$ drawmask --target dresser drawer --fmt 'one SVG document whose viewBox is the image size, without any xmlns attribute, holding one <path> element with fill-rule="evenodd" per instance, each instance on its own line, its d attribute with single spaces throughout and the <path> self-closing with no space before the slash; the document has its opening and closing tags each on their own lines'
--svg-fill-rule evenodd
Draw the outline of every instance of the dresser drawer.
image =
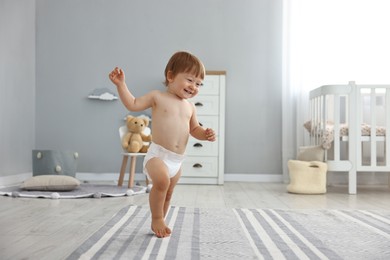
<svg viewBox="0 0 390 260">
<path fill-rule="evenodd" d="M 182 177 L 179 182 L 189 184 L 218 184 L 220 185 L 224 183 L 224 135 L 222 131 L 225 123 L 225 103 L 226 81 L 225 72 L 221 71 L 206 71 L 206 75 L 203 81 L 203 85 L 199 90 L 199 94 L 188 101 L 194 104 L 196 110 L 197 118 L 202 127 L 206 128 L 210 128 L 214 130 L 216 135 L 216 142 L 202 141 L 198 140 L 192 137 L 189 138 L 186 150 L 186 158 L 182 165 Z"/>
<path fill-rule="evenodd" d="M 197 116 L 199 124 L 203 127 L 206 128 L 210 128 L 214 130 L 217 136 L 219 132 L 219 117 L 217 116 L 205 116 L 199 115 L 201 116 Z"/>
<path fill-rule="evenodd" d="M 207 76 L 206 74 L 204 81 L 203 80 L 203 85 L 200 90 L 200 93 L 203 95 L 219 95 L 220 81 L 219 77 L 211 76 Z"/>
<path fill-rule="evenodd" d="M 190 99 L 190 103 L 191 101 L 195 106 L 197 113 L 197 115 L 218 115 L 219 113 L 219 97 L 217 96 L 210 96 L 200 95 Z"/>
<path fill-rule="evenodd" d="M 186 155 L 191 156 L 217 156 L 218 154 L 218 140 L 213 142 L 205 141 L 201 141 L 191 137 L 188 142 L 186 151 Z"/>
<path fill-rule="evenodd" d="M 218 162 L 217 157 L 194 157 L 188 156 L 185 160 L 182 166 L 182 176 L 193 177 L 214 177 L 218 176 Z"/>
</svg>

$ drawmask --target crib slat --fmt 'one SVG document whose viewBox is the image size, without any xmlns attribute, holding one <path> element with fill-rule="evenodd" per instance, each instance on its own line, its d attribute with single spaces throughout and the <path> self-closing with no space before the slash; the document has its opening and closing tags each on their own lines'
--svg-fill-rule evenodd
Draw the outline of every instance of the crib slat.
<svg viewBox="0 0 390 260">
<path fill-rule="evenodd" d="M 335 94 L 334 97 L 334 109 L 333 113 L 334 123 L 334 130 L 333 128 L 334 136 L 334 159 L 335 161 L 339 161 L 340 159 L 340 96 L 339 94 Z"/>
<path fill-rule="evenodd" d="M 325 107 L 326 104 L 324 100 L 325 100 L 326 96 L 323 96 L 318 99 L 318 105 L 316 113 L 317 115 L 317 125 L 322 129 L 321 134 L 319 137 L 318 144 L 322 145 L 323 140 L 326 129 L 326 124 L 324 124 L 324 118 L 322 113 L 320 112 L 322 111 L 326 108 Z"/>
<path fill-rule="evenodd" d="M 321 98 L 321 110 L 319 111 L 321 118 L 321 122 L 322 122 L 324 126 L 324 130 L 326 131 L 327 119 L 327 106 L 326 95 L 321 95 L 320 100 Z M 328 154 L 329 153 L 325 152 L 325 162 L 328 158 Z"/>
<path fill-rule="evenodd" d="M 321 112 L 323 108 L 323 103 L 321 95 L 320 97 L 314 99 L 314 109 L 313 113 L 314 113 L 312 121 L 312 127 L 314 135 L 314 144 L 317 145 L 321 145 L 324 131 L 323 125 L 322 123 Z"/>
<path fill-rule="evenodd" d="M 376 138 L 376 127 L 377 129 L 376 122 L 376 88 L 371 88 L 370 91 L 371 91 L 370 98 L 370 123 L 371 127 L 370 144 L 371 149 L 370 154 L 370 161 L 371 161 L 370 165 L 374 167 L 377 165 L 377 151 L 376 147 L 377 143 Z"/>
<path fill-rule="evenodd" d="M 357 112 L 357 117 L 351 116 L 350 115 L 348 123 L 349 127 L 349 140 L 348 144 L 349 152 L 349 160 L 351 163 L 351 167 L 348 173 L 348 190 L 349 194 L 356 194 L 357 188 L 357 165 L 361 165 L 361 156 L 359 160 L 358 154 L 361 154 L 361 133 L 360 128 L 361 118 L 361 113 Z M 360 90 L 354 82 L 349 82 L 348 86 L 349 85 L 351 89 L 349 96 L 349 104 L 348 113 L 356 113 L 356 111 L 361 111 L 361 102 L 358 101 Z M 360 153 L 357 151 L 360 150 Z M 359 129 L 359 131 L 356 130 Z"/>
<path fill-rule="evenodd" d="M 317 145 L 319 144 L 318 129 L 319 131 L 317 124 L 318 111 L 319 109 L 318 107 L 319 97 L 318 97 L 311 99 L 310 107 L 311 119 L 310 138 L 310 144 L 313 145 Z"/>
<path fill-rule="evenodd" d="M 315 130 L 316 132 L 321 129 L 318 129 L 318 113 L 319 107 L 318 109 L 319 103 L 319 99 L 316 99 L 315 102 L 316 102 L 315 105 L 315 109 L 314 114 L 315 112 L 314 121 L 314 126 L 316 127 Z M 317 133 L 315 136 L 315 141 L 317 145 L 319 141 L 319 136 Z"/>
<path fill-rule="evenodd" d="M 356 104 L 351 104 L 351 109 L 356 109 L 356 113 L 357 115 L 355 124 L 350 123 L 349 128 L 349 132 L 354 131 L 354 129 L 358 129 L 356 131 L 356 141 L 350 139 L 349 143 L 350 145 L 356 142 L 356 154 L 352 155 L 356 158 L 356 168 L 360 167 L 362 164 L 362 153 L 363 139 L 361 133 L 361 124 L 363 120 L 362 119 L 362 104 L 363 100 L 362 97 L 361 88 L 360 87 L 355 85 L 356 99 L 354 102 Z M 350 122 L 351 122 L 353 117 L 350 117 Z M 354 110 L 349 110 L 352 111 Z"/>
<path fill-rule="evenodd" d="M 388 138 L 390 129 L 390 88 L 386 88 L 385 101 L 385 122 L 386 126 L 385 141 L 385 166 L 389 166 L 390 164 L 390 138 Z"/>
<path fill-rule="evenodd" d="M 311 122 L 310 131 L 310 144 L 313 145 L 317 144 L 317 139 L 316 135 L 317 135 L 314 128 L 315 126 L 315 115 L 317 98 L 312 98 L 310 104 L 310 124 Z"/>
</svg>

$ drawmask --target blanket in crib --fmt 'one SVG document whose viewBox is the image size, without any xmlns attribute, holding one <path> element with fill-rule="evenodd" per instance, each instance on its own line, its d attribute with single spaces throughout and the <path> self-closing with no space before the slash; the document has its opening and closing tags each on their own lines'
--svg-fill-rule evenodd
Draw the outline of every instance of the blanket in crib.
<svg viewBox="0 0 390 260">
<path fill-rule="evenodd" d="M 320 137 L 320 145 L 325 149 L 329 149 L 334 139 L 334 122 L 327 122 L 325 129 L 318 124 L 312 126 L 312 121 L 308 121 L 304 124 L 304 128 L 309 132 L 311 136 L 316 136 Z M 361 125 L 361 136 L 371 136 L 371 125 L 363 123 Z M 340 124 L 340 137 L 348 136 L 348 124 Z M 385 127 L 381 126 L 376 126 L 376 136 L 385 136 L 386 131 Z"/>
</svg>

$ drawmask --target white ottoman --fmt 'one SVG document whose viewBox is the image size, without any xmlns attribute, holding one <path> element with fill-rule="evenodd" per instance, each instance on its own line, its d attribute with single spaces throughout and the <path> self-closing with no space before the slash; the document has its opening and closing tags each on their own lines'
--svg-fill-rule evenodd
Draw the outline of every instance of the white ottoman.
<svg viewBox="0 0 390 260">
<path fill-rule="evenodd" d="M 306 194 L 322 194 L 326 193 L 326 180 L 327 164 L 319 161 L 310 161 L 312 162 L 293 160 L 288 160 L 288 166 L 290 179 L 290 183 L 287 187 L 287 191 L 291 193 Z"/>
</svg>

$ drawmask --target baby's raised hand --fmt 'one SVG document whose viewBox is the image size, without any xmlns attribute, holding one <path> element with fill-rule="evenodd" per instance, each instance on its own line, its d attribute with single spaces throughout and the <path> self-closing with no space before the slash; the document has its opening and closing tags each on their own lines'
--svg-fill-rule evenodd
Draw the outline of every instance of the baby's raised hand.
<svg viewBox="0 0 390 260">
<path fill-rule="evenodd" d="M 216 136 L 214 130 L 210 128 L 207 128 L 205 131 L 206 136 L 207 140 L 212 142 L 216 140 Z"/>
<path fill-rule="evenodd" d="M 110 80 L 116 85 L 120 84 L 125 82 L 125 76 L 124 71 L 120 68 L 116 67 L 109 75 Z"/>
</svg>

